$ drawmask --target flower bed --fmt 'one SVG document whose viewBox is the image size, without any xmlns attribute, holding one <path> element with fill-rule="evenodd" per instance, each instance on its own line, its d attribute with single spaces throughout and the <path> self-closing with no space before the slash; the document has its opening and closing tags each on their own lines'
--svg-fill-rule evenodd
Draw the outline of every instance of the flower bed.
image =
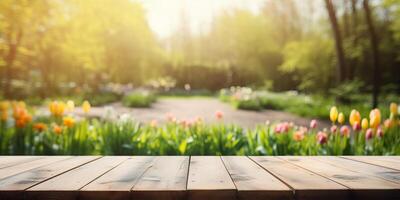
<svg viewBox="0 0 400 200">
<path fill-rule="evenodd" d="M 224 114 L 218 110 L 215 114 L 215 124 L 205 124 L 201 118 L 180 120 L 171 115 L 166 116 L 167 123 L 159 124 L 156 120 L 146 124 L 134 122 L 129 115 L 122 115 L 118 116 L 111 114 L 101 119 L 91 119 L 84 117 L 73 116 L 69 113 L 75 108 L 73 101 L 63 102 L 54 101 L 49 104 L 49 116 L 35 115 L 35 110 L 26 106 L 24 102 L 10 102 L 2 101 L 0 105 L 0 154 L 7 155 L 11 154 L 56 155 L 70 154 L 75 155 L 93 155 L 97 154 L 112 155 L 400 155 L 400 122 L 398 116 L 398 106 L 392 102 L 390 109 L 391 115 L 385 120 L 378 109 L 372 110 L 368 118 L 363 118 L 358 111 L 353 110 L 349 116 L 349 125 L 346 125 L 345 114 L 340 112 L 336 107 L 332 107 L 329 114 L 333 125 L 330 129 L 319 129 L 317 120 L 312 120 L 309 127 L 298 126 L 290 122 L 284 122 L 273 124 L 268 122 L 251 129 L 244 129 L 236 125 L 223 124 Z M 86 115 L 91 110 L 89 102 L 85 101 L 81 107 Z"/>
</svg>

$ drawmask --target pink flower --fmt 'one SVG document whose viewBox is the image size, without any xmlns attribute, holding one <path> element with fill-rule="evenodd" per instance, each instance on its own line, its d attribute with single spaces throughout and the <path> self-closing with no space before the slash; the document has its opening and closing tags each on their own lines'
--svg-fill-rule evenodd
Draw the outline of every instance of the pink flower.
<svg viewBox="0 0 400 200">
<path fill-rule="evenodd" d="M 223 112 L 221 111 L 216 111 L 215 113 L 215 117 L 219 120 L 223 118 Z"/>
<path fill-rule="evenodd" d="M 319 144 L 322 144 L 320 145 L 327 143 L 328 135 L 324 132 L 321 131 L 317 133 L 316 138 Z"/>
<path fill-rule="evenodd" d="M 368 140 L 372 139 L 373 135 L 373 131 L 370 127 L 369 130 L 368 128 L 365 135 L 365 139 Z"/>
<path fill-rule="evenodd" d="M 310 124 L 310 128 L 313 129 L 315 129 L 317 126 L 317 120 L 313 119 L 314 120 L 311 120 Z"/>
<path fill-rule="evenodd" d="M 346 125 L 345 125 L 340 128 L 340 132 L 342 136 L 349 137 L 350 135 L 350 130 L 348 126 Z"/>
<path fill-rule="evenodd" d="M 337 132 L 337 128 L 339 128 L 335 125 L 333 125 L 333 127 L 332 125 L 330 129 L 331 133 L 335 133 L 334 134 Z"/>
<path fill-rule="evenodd" d="M 360 131 L 361 130 L 361 126 L 359 122 L 354 122 L 353 125 L 353 130 L 356 131 Z"/>
<path fill-rule="evenodd" d="M 288 122 L 284 122 L 277 124 L 275 127 L 275 132 L 278 134 L 283 133 L 287 133 L 289 131 L 290 125 Z"/>
<path fill-rule="evenodd" d="M 382 129 L 383 128 L 378 127 L 380 128 L 378 128 L 376 133 L 378 137 L 383 137 L 384 133 Z"/>
</svg>

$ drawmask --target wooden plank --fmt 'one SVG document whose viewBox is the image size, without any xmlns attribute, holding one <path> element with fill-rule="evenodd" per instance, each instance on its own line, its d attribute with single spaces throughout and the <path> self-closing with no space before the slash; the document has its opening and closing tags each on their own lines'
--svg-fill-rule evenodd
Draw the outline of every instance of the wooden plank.
<svg viewBox="0 0 400 200">
<path fill-rule="evenodd" d="M 1 169 L 0 170 L 0 179 L 3 179 L 14 175 L 17 174 L 45 165 L 69 158 L 71 158 L 67 156 L 50 156 L 46 157 L 32 160 L 25 162 L 19 163 L 19 164 L 8 167 Z"/>
<path fill-rule="evenodd" d="M 22 163 L 31 161 L 43 158 L 45 157 L 39 156 L 0 156 L 0 169 L 1 169 L 12 166 L 17 165 Z"/>
<path fill-rule="evenodd" d="M 321 176 L 315 173 L 309 171 L 285 161 L 275 157 L 267 156 L 251 156 L 250 158 L 272 174 L 284 182 L 291 187 L 294 191 L 295 195 L 295 199 L 302 200 L 307 200 L 322 199 L 326 200 L 331 199 L 349 199 L 349 193 L 348 188 L 335 182 Z"/>
<path fill-rule="evenodd" d="M 397 170 L 400 170 L 400 156 L 341 156 L 344 158 L 358 161 L 372 164 L 389 168 Z"/>
<path fill-rule="evenodd" d="M 314 157 L 303 157 L 299 156 L 295 157 L 291 156 L 281 157 L 280 158 L 290 162 L 304 168 L 319 174 L 346 186 L 351 189 L 351 195 L 350 193 L 352 199 L 400 199 L 400 185 L 389 181 L 372 176 L 369 176 L 360 172 L 357 172 L 337 167 L 331 164 L 322 162 L 318 160 Z"/>
<path fill-rule="evenodd" d="M 255 163 L 247 157 L 239 156 L 223 156 L 222 159 L 238 191 L 238 198 L 243 200 L 264 199 L 290 199 L 294 196 L 292 190 L 278 179 L 272 175 L 264 169 Z"/>
<path fill-rule="evenodd" d="M 186 198 L 186 191 L 187 179 L 189 167 L 189 156 L 160 156 L 155 159 L 151 166 L 143 175 L 140 179 L 135 185 L 132 190 L 131 197 L 133 199 L 149 200 L 154 199 L 173 200 Z"/>
<path fill-rule="evenodd" d="M 28 189 L 26 195 L 28 199 L 36 199 L 40 200 L 47 199 L 77 199 L 78 195 L 78 190 L 109 171 L 124 161 L 129 158 L 125 156 L 106 156 L 82 166 L 46 181 L 33 187 Z"/>
<path fill-rule="evenodd" d="M 0 199 L 23 199 L 23 191 L 28 188 L 62 173 L 91 161 L 100 157 L 92 156 L 80 156 L 78 157 L 73 157 L 53 163 L 36 168 L 4 179 L 0 180 Z"/>
<path fill-rule="evenodd" d="M 366 163 L 356 161 L 342 158 L 334 156 L 319 156 L 315 158 L 323 162 L 329 163 L 337 167 L 342 168 L 353 171 L 362 173 L 370 176 L 374 176 L 380 178 L 399 184 L 400 184 L 400 171 L 374 165 Z"/>
<path fill-rule="evenodd" d="M 205 199 L 209 200 L 232 199 L 236 199 L 236 188 L 220 157 L 214 156 L 192 156 L 190 161 L 189 170 L 188 184 L 187 185 L 188 199 L 203 200 Z"/>
<path fill-rule="evenodd" d="M 79 196 L 80 199 L 95 199 L 93 200 L 102 199 L 130 199 L 130 190 L 135 184 L 145 171 L 149 169 L 155 157 L 147 156 L 137 156 L 135 157 L 131 157 L 120 165 L 105 174 L 92 182 L 81 189 Z"/>
</svg>

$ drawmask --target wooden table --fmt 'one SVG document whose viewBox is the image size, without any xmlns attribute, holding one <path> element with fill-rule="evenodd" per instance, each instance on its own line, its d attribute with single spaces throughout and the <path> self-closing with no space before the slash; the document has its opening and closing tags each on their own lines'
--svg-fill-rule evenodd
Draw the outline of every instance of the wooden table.
<svg viewBox="0 0 400 200">
<path fill-rule="evenodd" d="M 194 199 L 198 200 L 229 199 L 325 199 L 400 199 L 400 157 L 303 157 L 291 156 L 287 157 L 203 156 L 92 156 L 0 156 L 0 199 L 101 199 Z"/>
</svg>

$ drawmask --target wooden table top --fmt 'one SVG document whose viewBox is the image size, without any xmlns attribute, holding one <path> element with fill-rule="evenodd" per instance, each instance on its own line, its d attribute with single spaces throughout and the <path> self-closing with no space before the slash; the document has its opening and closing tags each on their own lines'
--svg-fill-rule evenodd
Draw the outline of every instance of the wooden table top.
<svg viewBox="0 0 400 200">
<path fill-rule="evenodd" d="M 234 199 L 266 199 L 313 199 L 400 199 L 400 156 L 376 156 L 364 157 L 360 156 L 338 157 L 264 156 L 153 156 L 0 156 L 0 199 L 85 199 L 160 199 L 164 200 L 177 199 L 213 200 Z"/>
</svg>

